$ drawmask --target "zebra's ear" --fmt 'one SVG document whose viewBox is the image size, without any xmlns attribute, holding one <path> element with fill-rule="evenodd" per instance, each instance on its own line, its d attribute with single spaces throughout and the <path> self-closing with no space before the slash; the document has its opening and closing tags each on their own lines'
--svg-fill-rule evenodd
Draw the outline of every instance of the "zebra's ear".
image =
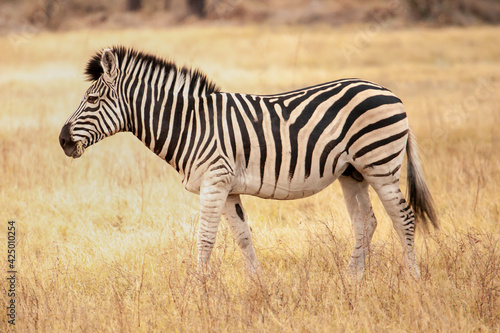
<svg viewBox="0 0 500 333">
<path fill-rule="evenodd" d="M 117 60 L 114 54 L 111 49 L 106 49 L 102 51 L 101 61 L 101 65 L 104 71 L 105 79 L 112 82 L 116 78 L 117 74 Z"/>
</svg>

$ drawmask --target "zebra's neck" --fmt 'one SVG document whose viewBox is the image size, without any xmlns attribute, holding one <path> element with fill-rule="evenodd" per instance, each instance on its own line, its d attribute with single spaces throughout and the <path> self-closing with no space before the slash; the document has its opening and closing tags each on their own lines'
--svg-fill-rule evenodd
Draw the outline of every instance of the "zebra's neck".
<svg viewBox="0 0 500 333">
<path fill-rule="evenodd" d="M 123 55 L 120 60 L 121 73 L 118 88 L 122 110 L 126 110 L 127 121 L 125 130 L 130 131 L 150 149 L 169 163 L 180 172 L 182 172 L 182 165 L 186 163 L 179 154 L 183 153 L 185 147 L 193 142 L 190 136 L 196 135 L 196 113 L 203 112 L 203 98 L 214 92 L 219 92 L 218 88 L 211 82 L 201 72 L 183 67 L 179 68 L 174 64 L 153 57 L 130 52 Z"/>
</svg>

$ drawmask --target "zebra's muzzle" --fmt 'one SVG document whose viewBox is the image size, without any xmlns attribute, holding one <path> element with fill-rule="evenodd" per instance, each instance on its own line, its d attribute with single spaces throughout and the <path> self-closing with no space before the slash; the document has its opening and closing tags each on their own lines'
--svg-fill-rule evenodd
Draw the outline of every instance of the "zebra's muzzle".
<svg viewBox="0 0 500 333">
<path fill-rule="evenodd" d="M 75 141 L 71 138 L 71 134 L 70 129 L 71 124 L 68 123 L 64 125 L 61 131 L 59 138 L 59 142 L 65 153 L 68 157 L 79 158 L 84 152 L 84 146 L 82 141 Z"/>
</svg>

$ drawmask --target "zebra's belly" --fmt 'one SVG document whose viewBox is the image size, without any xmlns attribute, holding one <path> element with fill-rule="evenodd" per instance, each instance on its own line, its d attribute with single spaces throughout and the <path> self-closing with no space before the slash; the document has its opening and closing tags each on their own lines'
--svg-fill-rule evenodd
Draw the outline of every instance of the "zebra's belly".
<svg viewBox="0 0 500 333">
<path fill-rule="evenodd" d="M 246 177 L 246 180 L 235 187 L 232 193 L 239 194 L 245 194 L 267 199 L 290 200 L 304 198 L 315 194 L 323 190 L 335 181 L 339 177 L 336 175 L 328 175 L 330 176 L 320 178 L 318 177 L 310 177 L 306 179 L 300 179 L 295 178 L 291 180 L 287 179 L 280 180 L 277 182 L 267 182 L 265 181 L 261 183 L 260 178 L 256 177 Z"/>
<path fill-rule="evenodd" d="M 349 162 L 346 154 L 341 154 L 335 166 L 335 171 L 332 173 L 325 173 L 321 177 L 318 166 L 313 167 L 308 177 L 305 176 L 305 169 L 301 163 L 297 168 L 297 171 L 291 179 L 289 176 L 288 169 L 284 166 L 276 179 L 276 172 L 271 171 L 265 172 L 263 178 L 259 169 L 255 167 L 245 168 L 241 167 L 237 169 L 234 185 L 231 192 L 235 194 L 243 194 L 255 196 L 262 198 L 282 200 L 290 200 L 308 197 L 321 191 L 330 185 L 344 172 L 347 167 Z M 273 170 L 271 168 L 264 170 Z"/>
</svg>

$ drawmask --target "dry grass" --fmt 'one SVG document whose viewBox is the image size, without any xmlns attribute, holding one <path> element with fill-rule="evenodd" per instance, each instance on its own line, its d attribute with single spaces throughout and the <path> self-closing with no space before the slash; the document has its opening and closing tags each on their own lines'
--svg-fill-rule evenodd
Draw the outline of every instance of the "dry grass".
<svg viewBox="0 0 500 333">
<path fill-rule="evenodd" d="M 329 28 L 209 27 L 188 27 L 165 30 L 113 31 L 88 31 L 37 35 L 16 49 L 10 46 L 8 38 L 0 38 L 3 48 L 0 57 L 0 199 L 0 220 L 5 231 L 9 217 L 18 220 L 18 332 L 88 332 L 211 331 L 215 332 L 340 331 L 496 332 L 500 330 L 500 252 L 499 241 L 500 163 L 498 122 L 500 113 L 498 28 L 384 31 L 366 25 L 333 29 Z M 175 172 L 128 134 L 119 134 L 89 149 L 81 160 L 72 161 L 65 157 L 57 141 L 62 122 L 73 112 L 87 86 L 80 74 L 88 57 L 98 48 L 120 42 L 201 67 L 226 90 L 260 93 L 272 93 L 343 77 L 362 77 L 387 85 L 403 99 L 420 145 L 425 172 L 440 213 L 442 226 L 440 234 L 420 235 L 417 240 L 422 279 L 415 283 L 404 274 L 400 247 L 389 221 L 378 200 L 374 199 L 379 226 L 375 236 L 367 275 L 359 285 L 345 279 L 342 274 L 353 245 L 350 224 L 338 184 L 311 198 L 292 202 L 265 201 L 253 198 L 243 199 L 252 222 L 254 242 L 265 273 L 258 282 L 245 277 L 242 258 L 225 225 L 221 224 L 209 281 L 204 285 L 196 271 L 195 233 L 198 215 L 198 197 L 184 191 Z M 0 297 L 4 305 L 6 285 L 2 275 Z M 0 332 L 7 325 L 4 313 L 0 317 Z M 6 260 L 0 260 L 1 273 L 7 271 Z M 1 231 L 0 244 L 6 244 L 6 232 Z"/>
</svg>

